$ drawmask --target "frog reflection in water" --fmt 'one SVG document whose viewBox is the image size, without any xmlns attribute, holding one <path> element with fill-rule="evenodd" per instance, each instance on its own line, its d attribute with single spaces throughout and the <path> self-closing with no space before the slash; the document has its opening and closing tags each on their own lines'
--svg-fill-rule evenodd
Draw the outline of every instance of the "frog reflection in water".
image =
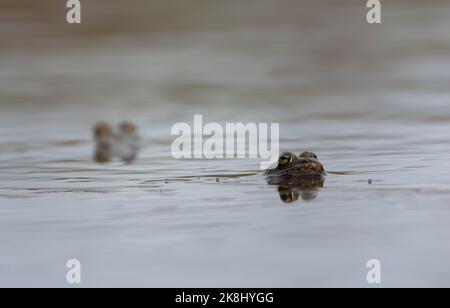
<svg viewBox="0 0 450 308">
<path fill-rule="evenodd" d="M 309 152 L 304 152 L 298 156 L 292 153 L 287 152 L 280 154 L 277 167 L 273 169 L 266 170 L 265 173 L 269 185 L 277 185 L 281 200 L 288 203 L 297 201 L 300 195 L 303 200 L 311 200 L 316 198 L 317 196 L 318 189 L 323 187 L 325 179 L 326 172 L 323 166 L 319 161 L 316 154 Z"/>
</svg>

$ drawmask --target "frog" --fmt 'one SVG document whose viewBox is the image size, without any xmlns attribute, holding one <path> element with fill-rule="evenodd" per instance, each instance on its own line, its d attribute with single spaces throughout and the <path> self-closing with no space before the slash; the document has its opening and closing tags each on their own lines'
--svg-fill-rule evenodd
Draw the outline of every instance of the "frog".
<svg viewBox="0 0 450 308">
<path fill-rule="evenodd" d="M 267 179 L 268 185 L 277 185 L 280 198 L 283 202 L 290 203 L 297 201 L 301 197 L 304 201 L 317 199 L 319 189 L 323 187 L 327 173 L 323 165 L 319 160 L 316 154 L 310 151 L 306 151 L 297 156 L 290 152 L 285 152 L 280 155 L 276 167 L 274 168 L 267 169 L 264 173 Z"/>
<path fill-rule="evenodd" d="M 120 160 L 127 163 L 132 163 L 136 158 L 141 146 L 141 138 L 138 133 L 136 125 L 134 123 L 127 121 L 123 121 L 119 126 L 117 131 L 113 129 L 109 123 L 105 122 L 101 122 L 95 125 L 93 132 L 94 136 L 95 147 L 94 160 L 99 163 L 108 163 L 116 159 Z"/>
</svg>

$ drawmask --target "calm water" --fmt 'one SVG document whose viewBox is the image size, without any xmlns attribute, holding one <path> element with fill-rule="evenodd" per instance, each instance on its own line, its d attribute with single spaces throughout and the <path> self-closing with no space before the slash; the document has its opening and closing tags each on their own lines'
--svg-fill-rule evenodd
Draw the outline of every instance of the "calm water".
<svg viewBox="0 0 450 308">
<path fill-rule="evenodd" d="M 375 257 L 382 262 L 383 286 L 450 286 L 450 175 L 450 18 L 450 3 L 431 0 L 429 5 L 408 1 L 383 6 L 383 26 L 367 26 L 361 1 L 345 1 L 339 6 L 330 1 L 258 1 L 197 2 L 181 5 L 135 1 L 131 7 L 90 5 L 86 23 L 75 29 L 63 23 L 64 7 L 53 7 L 54 0 L 37 9 L 12 5 L 1 12 L 0 57 L 0 286 L 65 286 L 66 260 L 76 258 L 82 262 L 83 286 L 228 287 L 366 286 L 366 262 Z M 256 160 L 176 160 L 171 157 L 171 125 L 181 121 L 192 123 L 194 114 L 202 114 L 206 122 L 279 122 L 281 127 L 281 149 L 298 153 L 307 148 L 315 151 L 330 173 L 315 197 L 290 203 L 281 202 L 277 186 L 267 184 Z M 98 165 L 92 162 L 91 126 L 100 119 L 116 122 L 129 118 L 139 124 L 146 145 L 135 164 Z M 32 9 L 41 13 L 27 20 Z"/>
</svg>

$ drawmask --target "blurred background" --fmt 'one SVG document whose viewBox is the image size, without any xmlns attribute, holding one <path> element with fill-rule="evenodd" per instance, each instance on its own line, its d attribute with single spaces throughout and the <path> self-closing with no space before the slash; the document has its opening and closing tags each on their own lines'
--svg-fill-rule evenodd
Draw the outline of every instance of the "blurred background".
<svg viewBox="0 0 450 308">
<path fill-rule="evenodd" d="M 428 104 L 441 102 L 431 113 L 446 105 L 437 94 L 447 91 L 449 64 L 448 1 L 382 1 L 383 25 L 369 25 L 365 20 L 367 10 L 364 1 L 346 0 L 342 1 L 270 0 L 244 1 L 156 1 L 132 0 L 126 5 L 118 1 L 82 1 L 82 25 L 70 25 L 66 23 L 65 1 L 53 0 L 36 1 L 6 0 L 1 2 L 1 109 L 49 107 L 63 109 L 102 106 L 102 110 L 92 110 L 94 118 L 102 115 L 106 108 L 122 106 L 123 110 L 151 105 L 162 107 L 177 104 L 190 107 L 199 105 L 239 107 L 258 106 L 275 109 L 274 105 L 295 107 L 307 104 L 314 106 L 306 111 L 332 116 L 337 113 L 403 118 L 415 117 L 430 110 Z M 404 104 L 392 104 L 403 95 L 409 95 Z M 341 101 L 332 98 L 346 95 L 348 99 Z M 326 98 L 313 103 L 318 96 Z"/>
<path fill-rule="evenodd" d="M 366 1 L 358 0 L 181 0 L 82 1 L 82 24 L 69 26 L 66 21 L 66 0 L 1 0 L 0 5 L 0 246 L 0 286 L 65 286 L 65 261 L 76 256 L 89 270 L 84 286 L 224 286 L 228 287 L 319 286 L 365 286 L 365 261 L 379 257 L 385 269 L 385 286 L 450 286 L 450 272 L 446 260 L 450 257 L 448 223 L 450 216 L 450 177 L 450 135 L 450 2 L 444 0 L 416 1 L 382 0 L 382 25 L 368 25 Z M 308 149 L 316 151 L 330 173 L 314 200 L 299 200 L 292 206 L 283 205 L 276 188 L 257 175 L 259 162 L 250 160 L 204 161 L 175 161 L 170 154 L 172 124 L 182 121 L 192 123 L 194 114 L 202 114 L 205 122 L 275 122 L 281 125 L 281 150 L 299 152 Z M 134 165 L 92 163 L 91 127 L 101 119 L 113 122 L 131 120 L 138 124 L 147 145 Z"/>
</svg>

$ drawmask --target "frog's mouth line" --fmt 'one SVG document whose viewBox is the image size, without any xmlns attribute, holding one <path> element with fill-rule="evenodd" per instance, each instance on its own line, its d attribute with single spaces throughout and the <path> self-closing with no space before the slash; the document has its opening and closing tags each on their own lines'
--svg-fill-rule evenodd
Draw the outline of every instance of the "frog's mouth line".
<svg viewBox="0 0 450 308">
<path fill-rule="evenodd" d="M 295 175 L 289 174 L 285 174 L 288 172 L 296 169 L 296 166 L 280 169 L 277 168 L 273 169 L 267 169 L 263 174 L 269 177 L 272 176 L 289 176 L 298 177 L 312 175 L 320 175 L 325 176 L 327 175 L 327 171 L 323 170 L 322 172 L 297 172 L 299 173 Z"/>
</svg>

